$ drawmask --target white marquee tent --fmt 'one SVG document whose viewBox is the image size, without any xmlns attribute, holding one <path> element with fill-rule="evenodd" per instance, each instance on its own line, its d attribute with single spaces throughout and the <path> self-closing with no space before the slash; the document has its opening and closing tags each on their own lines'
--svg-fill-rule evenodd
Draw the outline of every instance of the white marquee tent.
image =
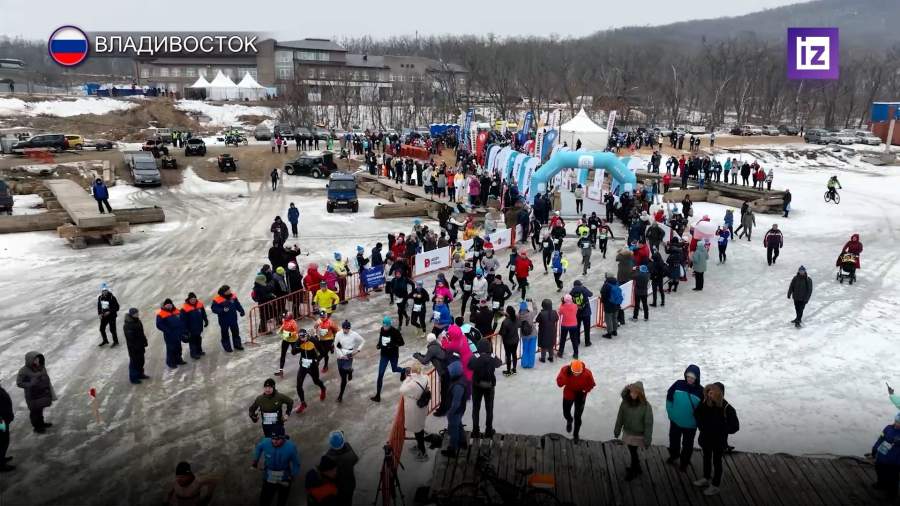
<svg viewBox="0 0 900 506">
<path fill-rule="evenodd" d="M 267 89 L 259 84 L 249 73 L 245 73 L 244 77 L 237 86 L 240 99 L 258 100 L 265 99 L 267 95 Z"/>
<path fill-rule="evenodd" d="M 204 76 L 201 75 L 194 84 L 190 86 L 190 88 L 203 89 L 207 89 L 210 85 L 210 83 L 206 80 Z"/>
<path fill-rule="evenodd" d="M 581 148 L 588 151 L 599 150 L 604 150 L 607 146 L 608 142 L 609 132 L 592 121 L 582 107 L 578 114 L 569 121 L 560 126 L 560 130 L 559 145 L 566 141 L 569 147 L 574 150 L 577 142 L 580 138 L 582 144 Z"/>
<path fill-rule="evenodd" d="M 219 71 L 214 79 L 209 85 L 207 89 L 207 97 L 212 100 L 234 100 L 239 98 L 239 90 L 237 85 L 229 78 Z"/>
</svg>

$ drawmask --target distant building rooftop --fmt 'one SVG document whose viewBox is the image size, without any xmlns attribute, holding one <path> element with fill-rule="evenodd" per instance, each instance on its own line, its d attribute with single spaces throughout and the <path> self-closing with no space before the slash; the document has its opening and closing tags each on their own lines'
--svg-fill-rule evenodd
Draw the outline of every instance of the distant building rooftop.
<svg viewBox="0 0 900 506">
<path fill-rule="evenodd" d="M 282 48 L 301 49 L 344 52 L 346 52 L 346 49 L 340 45 L 328 39 L 306 38 L 306 39 L 287 41 L 276 41 L 276 47 Z"/>
<path fill-rule="evenodd" d="M 387 68 L 384 57 L 379 56 L 346 53 L 346 65 L 352 67 L 381 68 L 379 69 Z"/>
</svg>

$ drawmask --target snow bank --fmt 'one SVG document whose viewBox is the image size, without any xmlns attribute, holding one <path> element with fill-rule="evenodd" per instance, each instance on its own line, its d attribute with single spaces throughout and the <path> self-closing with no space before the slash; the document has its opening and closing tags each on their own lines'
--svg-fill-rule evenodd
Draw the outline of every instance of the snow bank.
<svg viewBox="0 0 900 506">
<path fill-rule="evenodd" d="M 275 112 L 273 108 L 262 106 L 250 106 L 235 104 L 216 105 L 196 100 L 179 100 L 176 105 L 177 109 L 188 112 L 196 112 L 211 119 L 203 124 L 209 126 L 229 126 L 242 124 L 237 117 L 248 115 L 265 116 L 271 118 L 275 118 Z"/>
<path fill-rule="evenodd" d="M 13 215 L 24 215 L 37 214 L 46 212 L 46 208 L 38 207 L 43 205 L 43 200 L 38 194 L 28 194 L 26 195 L 13 195 L 14 202 L 13 211 Z"/>
<path fill-rule="evenodd" d="M 42 115 L 60 117 L 67 117 L 85 114 L 94 114 L 99 115 L 131 109 L 137 105 L 129 101 L 106 98 L 80 98 L 73 100 L 54 100 L 34 102 L 27 102 L 14 98 L 0 98 L 0 116 L 37 116 Z"/>
</svg>

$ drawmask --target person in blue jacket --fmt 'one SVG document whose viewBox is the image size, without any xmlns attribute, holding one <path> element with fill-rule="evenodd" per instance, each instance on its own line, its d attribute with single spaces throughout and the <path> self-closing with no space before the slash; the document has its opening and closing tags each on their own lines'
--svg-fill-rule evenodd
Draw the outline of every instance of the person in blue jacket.
<svg viewBox="0 0 900 506">
<path fill-rule="evenodd" d="M 291 223 L 292 235 L 295 239 L 298 237 L 299 210 L 292 201 L 289 206 L 287 214 L 288 220 Z"/>
<path fill-rule="evenodd" d="M 432 317 L 433 327 L 432 331 L 435 335 L 439 336 L 442 332 L 446 331 L 449 325 L 453 323 L 453 318 L 449 306 L 445 301 L 443 296 L 439 295 L 435 297 L 435 304 Z"/>
<path fill-rule="evenodd" d="M 157 314 L 156 325 L 163 334 L 166 350 L 166 364 L 170 369 L 174 369 L 181 365 L 187 364 L 182 357 L 182 338 L 186 336 L 187 332 L 179 314 L 179 310 L 175 308 L 172 300 L 166 298 Z"/>
<path fill-rule="evenodd" d="M 108 212 L 112 213 L 112 210 L 108 201 L 109 197 L 109 193 L 107 187 L 100 178 L 97 178 L 92 186 L 92 192 L 93 196 L 97 202 L 100 214 L 104 214 L 104 205 Z"/>
<path fill-rule="evenodd" d="M 466 442 L 462 419 L 465 412 L 468 399 L 469 387 L 466 378 L 463 374 L 463 368 L 460 361 L 454 361 L 448 367 L 448 372 L 451 379 L 451 385 L 449 389 L 449 393 L 451 398 L 450 406 L 447 412 L 449 443 L 448 448 L 442 451 L 442 454 L 450 458 L 455 458 L 458 454 L 460 449 L 468 446 Z"/>
<path fill-rule="evenodd" d="M 586 347 L 591 346 L 590 333 L 590 329 L 593 323 L 592 318 L 592 310 L 590 304 L 590 300 L 593 294 L 588 288 L 583 285 L 581 280 L 575 280 L 574 285 L 569 295 L 572 295 L 573 301 L 578 307 L 578 317 L 579 323 L 583 328 L 584 341 Z"/>
<path fill-rule="evenodd" d="M 666 463 L 675 464 L 680 460 L 680 468 L 683 472 L 690 464 L 697 428 L 694 412 L 696 408 L 703 399 L 703 388 L 700 382 L 700 368 L 692 363 L 685 371 L 684 378 L 677 381 L 668 389 L 666 400 L 666 411 L 670 421 L 669 438 L 669 457 Z"/>
<path fill-rule="evenodd" d="M 182 321 L 188 335 L 189 353 L 192 359 L 196 360 L 206 353 L 202 350 L 202 333 L 204 328 L 208 326 L 208 320 L 205 307 L 201 301 L 199 301 L 195 293 L 190 292 L 185 300 L 180 313 Z"/>
<path fill-rule="evenodd" d="M 242 345 L 238 323 L 238 314 L 242 317 L 246 316 L 244 310 L 237 298 L 232 292 L 228 285 L 224 285 L 217 290 L 217 295 L 213 299 L 212 312 L 218 315 L 218 321 L 221 332 L 221 343 L 225 352 L 232 353 L 232 343 L 234 349 L 240 351 L 244 350 Z"/>
<path fill-rule="evenodd" d="M 255 446 L 252 468 L 258 468 L 262 456 L 263 481 L 260 499 L 260 506 L 269 506 L 275 497 L 277 506 L 285 506 L 289 497 L 291 485 L 294 478 L 300 475 L 300 458 L 296 445 L 285 436 L 283 425 L 276 425 L 271 430 L 270 437 L 265 437 Z"/>
<path fill-rule="evenodd" d="M 897 497 L 900 480 L 900 412 L 894 416 L 894 423 L 885 427 L 873 446 L 871 454 L 875 461 L 875 468 L 877 480 L 873 488 L 884 491 L 891 502 Z"/>
</svg>

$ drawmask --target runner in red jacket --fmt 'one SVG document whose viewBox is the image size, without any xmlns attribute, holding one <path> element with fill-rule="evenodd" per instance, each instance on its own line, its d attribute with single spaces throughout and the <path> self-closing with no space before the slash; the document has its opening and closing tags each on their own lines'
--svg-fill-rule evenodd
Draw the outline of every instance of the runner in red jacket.
<svg viewBox="0 0 900 506">
<path fill-rule="evenodd" d="M 573 441 L 577 443 L 579 439 L 579 431 L 582 424 L 581 416 L 584 410 L 587 395 L 596 385 L 592 374 L 582 361 L 575 359 L 568 365 L 562 367 L 557 377 L 557 385 L 563 388 L 563 414 L 566 421 L 566 432 L 573 432 Z M 571 412 L 574 405 L 574 420 Z M 573 420 L 574 422 L 574 433 L 573 430 Z"/>
</svg>

